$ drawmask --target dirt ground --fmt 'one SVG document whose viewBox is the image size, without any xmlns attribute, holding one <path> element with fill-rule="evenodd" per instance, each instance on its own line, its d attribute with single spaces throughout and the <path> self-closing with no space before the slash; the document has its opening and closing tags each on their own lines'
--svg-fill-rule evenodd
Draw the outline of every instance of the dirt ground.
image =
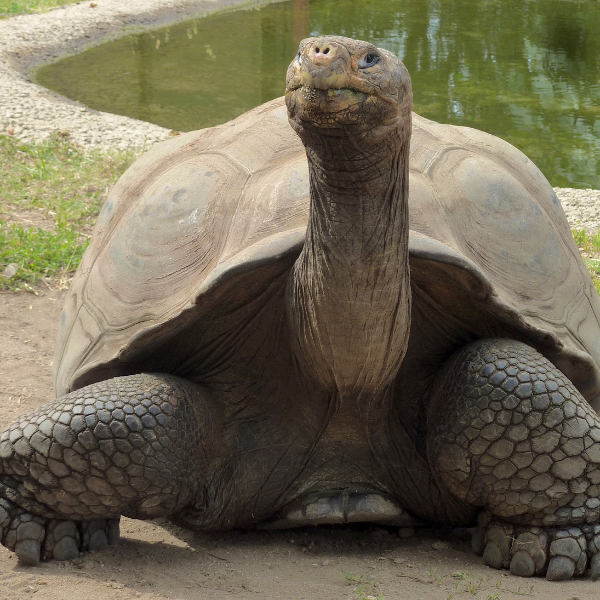
<svg viewBox="0 0 600 600">
<path fill-rule="evenodd" d="M 350 528 L 318 528 L 278 532 L 241 531 L 220 535 L 210 535 L 188 532 L 167 523 L 136 521 L 124 518 L 121 525 L 122 539 L 118 545 L 104 552 L 88 554 L 66 563 L 48 562 L 34 568 L 21 566 L 10 551 L 0 548 L 0 600 L 16 600 L 29 598 L 58 600 L 80 598 L 91 600 L 167 599 L 194 600 L 252 599 L 319 600 L 413 599 L 436 600 L 507 600 L 527 598 L 550 600 L 594 600 L 600 597 L 600 584 L 584 578 L 564 583 L 550 583 L 543 579 L 522 579 L 485 567 L 471 551 L 466 535 L 448 530 L 424 530 L 409 538 L 399 537 L 397 530 L 374 527 Z M 52 399 L 52 366 L 54 339 L 64 293 L 42 289 L 37 295 L 29 293 L 0 293 L 0 431 L 18 415 Z"/>
</svg>

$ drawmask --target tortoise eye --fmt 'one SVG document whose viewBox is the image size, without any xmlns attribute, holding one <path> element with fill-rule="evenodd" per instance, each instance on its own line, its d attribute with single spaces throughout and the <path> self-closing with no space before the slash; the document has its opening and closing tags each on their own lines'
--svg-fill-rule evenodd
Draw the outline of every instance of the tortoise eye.
<svg viewBox="0 0 600 600">
<path fill-rule="evenodd" d="M 369 68 L 373 66 L 379 62 L 380 56 L 376 53 L 371 52 L 364 56 L 358 63 L 358 67 L 362 69 Z"/>
</svg>

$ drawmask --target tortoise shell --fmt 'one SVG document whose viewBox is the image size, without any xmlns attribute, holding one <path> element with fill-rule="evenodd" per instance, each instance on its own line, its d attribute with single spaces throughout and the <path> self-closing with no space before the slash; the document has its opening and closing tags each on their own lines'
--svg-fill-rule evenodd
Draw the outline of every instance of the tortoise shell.
<svg viewBox="0 0 600 600">
<path fill-rule="evenodd" d="M 309 212 L 308 169 L 303 145 L 289 126 L 282 97 L 261 106 L 222 126 L 185 134 L 156 146 L 132 165 L 115 186 L 102 211 L 90 245 L 76 275 L 61 318 L 55 362 L 55 388 L 58 396 L 97 381 L 155 367 L 145 357 L 170 354 L 170 343 L 224 302 L 243 302 L 291 267 L 302 248 Z M 600 408 L 600 300 L 576 246 L 560 204 L 549 183 L 531 161 L 509 143 L 474 129 L 438 124 L 414 114 L 410 160 L 410 268 L 413 299 L 411 339 L 426 336 L 430 343 L 410 344 L 399 378 L 406 379 L 428 359 L 422 352 L 445 358 L 460 344 L 482 337 L 502 335 L 528 342 L 562 370 L 596 409 Z"/>
</svg>

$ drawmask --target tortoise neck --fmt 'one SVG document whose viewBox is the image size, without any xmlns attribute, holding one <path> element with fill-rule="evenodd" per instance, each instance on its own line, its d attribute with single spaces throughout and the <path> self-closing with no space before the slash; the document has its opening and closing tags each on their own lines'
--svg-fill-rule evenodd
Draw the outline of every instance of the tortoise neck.
<svg viewBox="0 0 600 600">
<path fill-rule="evenodd" d="M 395 130 L 387 137 L 371 147 L 359 140 L 323 138 L 307 146 L 310 178 L 310 215 L 305 246 L 294 266 L 289 288 L 288 303 L 297 358 L 313 377 L 343 398 L 383 392 L 393 379 L 405 354 L 410 326 L 410 288 L 408 258 L 408 164 L 410 132 Z"/>
</svg>

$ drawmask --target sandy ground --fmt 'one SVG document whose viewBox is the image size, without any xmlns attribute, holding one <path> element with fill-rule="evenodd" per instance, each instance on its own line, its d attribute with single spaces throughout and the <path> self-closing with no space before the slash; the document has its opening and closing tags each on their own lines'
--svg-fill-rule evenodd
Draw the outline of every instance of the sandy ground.
<svg viewBox="0 0 600 600">
<path fill-rule="evenodd" d="M 28 598 L 55 600 L 82 598 L 89 600 L 170 599 L 190 600 L 235 599 L 344 600 L 348 599 L 503 600 L 534 598 L 549 600 L 591 600 L 600 597 L 600 584 L 584 578 L 568 582 L 550 583 L 543 579 L 522 579 L 485 567 L 471 551 L 465 531 L 423 530 L 408 538 L 398 536 L 398 530 L 374 527 L 350 528 L 316 528 L 279 532 L 244 531 L 218 535 L 192 533 L 164 522 L 142 522 L 123 518 L 121 526 L 122 541 L 105 552 L 87 554 L 74 561 L 44 563 L 36 568 L 20 566 L 12 552 L 0 547 L 0 600 L 16 600 Z M 37 293 L 0 293 L 0 431 L 20 413 L 29 411 L 53 398 L 51 373 L 54 341 L 64 293 L 46 289 Z"/>
</svg>

